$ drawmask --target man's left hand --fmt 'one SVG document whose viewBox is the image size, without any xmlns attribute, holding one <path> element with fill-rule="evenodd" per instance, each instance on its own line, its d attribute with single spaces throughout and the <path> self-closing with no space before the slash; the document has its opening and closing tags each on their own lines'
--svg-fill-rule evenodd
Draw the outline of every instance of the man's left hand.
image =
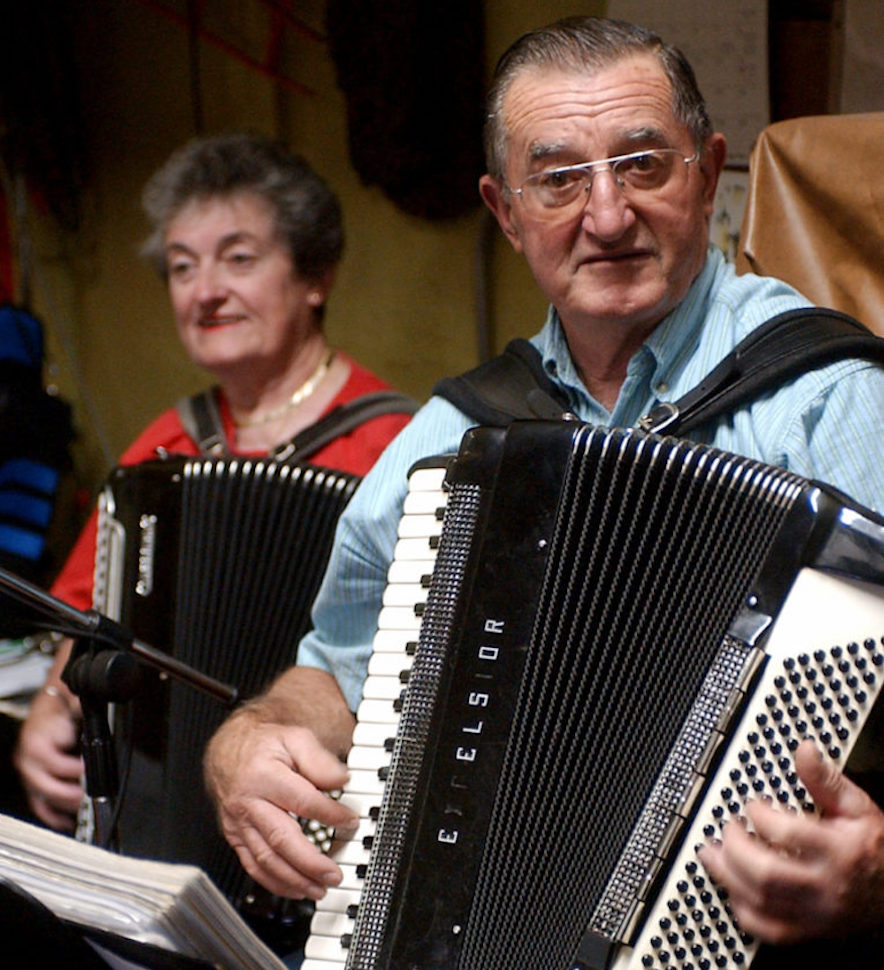
<svg viewBox="0 0 884 970">
<path fill-rule="evenodd" d="M 726 824 L 721 842 L 704 846 L 698 856 L 712 878 L 728 890 L 733 911 L 743 929 L 761 939 L 773 943 L 791 943 L 814 938 L 836 938 L 857 935 L 884 927 L 884 813 L 865 792 L 850 781 L 831 762 L 824 762 L 811 741 L 806 741 L 796 750 L 796 768 L 820 814 L 806 815 L 778 809 L 761 802 L 750 803 L 745 810 L 754 832 L 737 823 Z"/>
</svg>

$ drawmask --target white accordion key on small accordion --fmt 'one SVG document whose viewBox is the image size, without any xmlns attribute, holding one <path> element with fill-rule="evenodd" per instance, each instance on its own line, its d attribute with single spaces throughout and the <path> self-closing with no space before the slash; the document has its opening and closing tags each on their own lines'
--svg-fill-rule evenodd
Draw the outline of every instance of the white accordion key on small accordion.
<svg viewBox="0 0 884 970">
<path fill-rule="evenodd" d="M 335 842 L 330 853 L 345 874 L 342 885 L 317 902 L 301 970 L 326 970 L 343 965 L 347 953 L 341 942 L 353 932 L 354 916 L 376 826 L 376 820 L 399 719 L 400 698 L 404 692 L 420 629 L 420 611 L 425 602 L 430 579 L 434 567 L 446 496 L 443 487 L 445 465 L 417 468 L 411 473 L 394 558 L 388 572 L 388 580 L 361 703 L 348 762 L 350 779 L 341 800 L 360 815 L 360 824 L 349 840 Z"/>
<path fill-rule="evenodd" d="M 805 737 L 842 767 L 869 721 L 878 729 L 881 711 L 872 712 L 884 678 L 884 520 L 832 490 L 770 466 L 701 445 L 622 429 L 606 430 L 568 422 L 527 422 L 469 431 L 445 475 L 445 519 L 434 563 L 411 531 L 429 532 L 436 500 L 403 517 L 402 561 L 392 566 L 350 763 L 352 780 L 343 798 L 358 803 L 363 828 L 341 852 L 347 886 L 318 903 L 303 970 L 740 970 L 752 963 L 758 944 L 739 930 L 726 901 L 698 864 L 695 848 L 743 813 L 747 799 L 768 798 L 788 810 L 814 810 L 794 771 L 793 751 Z M 390 662 L 388 652 L 418 641 L 413 663 Z M 409 606 L 432 574 L 424 608 Z"/>
</svg>

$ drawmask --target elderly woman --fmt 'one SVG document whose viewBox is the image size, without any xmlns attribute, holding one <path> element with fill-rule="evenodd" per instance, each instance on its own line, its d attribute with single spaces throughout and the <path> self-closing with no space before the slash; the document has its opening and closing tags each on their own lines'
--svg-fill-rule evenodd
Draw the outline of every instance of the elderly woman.
<svg viewBox="0 0 884 970">
<path fill-rule="evenodd" d="M 341 213 L 335 196 L 304 160 L 273 142 L 244 133 L 194 140 L 175 153 L 147 184 L 143 204 L 154 229 L 143 249 L 167 284 L 179 336 L 189 357 L 217 379 L 217 385 L 190 401 L 203 403 L 216 446 L 229 453 L 259 457 L 291 449 L 290 442 L 340 405 L 388 387 L 346 354 L 329 346 L 321 322 L 343 245 Z M 15 757 L 31 809 L 42 822 L 56 829 L 71 829 L 81 798 L 82 760 L 74 752 L 78 730 L 78 705 L 60 678 L 71 649 L 65 642 L 22 728 Z M 316 464 L 359 475 L 366 473 L 383 449 L 408 420 L 407 406 L 398 412 L 373 417 L 323 445 L 309 457 Z M 175 407 L 162 413 L 121 456 L 120 464 L 136 464 L 155 457 L 159 450 L 191 456 L 201 453 L 203 438 L 182 417 L 192 408 Z M 53 588 L 54 594 L 82 610 L 91 607 L 97 519 L 92 515 Z"/>
</svg>

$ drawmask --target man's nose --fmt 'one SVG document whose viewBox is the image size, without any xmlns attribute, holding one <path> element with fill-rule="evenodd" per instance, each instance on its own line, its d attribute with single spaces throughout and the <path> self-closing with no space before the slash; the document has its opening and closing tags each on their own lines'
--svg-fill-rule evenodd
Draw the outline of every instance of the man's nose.
<svg viewBox="0 0 884 970">
<path fill-rule="evenodd" d="M 635 213 L 626 196 L 622 190 L 615 174 L 609 168 L 595 171 L 591 180 L 586 189 L 583 218 L 584 227 L 597 238 L 609 241 L 618 239 L 629 228 L 634 224 L 636 218 Z"/>
</svg>

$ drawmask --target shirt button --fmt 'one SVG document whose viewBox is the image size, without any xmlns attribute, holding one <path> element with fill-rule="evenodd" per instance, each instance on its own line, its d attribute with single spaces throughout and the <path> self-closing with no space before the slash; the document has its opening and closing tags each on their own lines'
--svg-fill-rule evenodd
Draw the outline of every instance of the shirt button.
<svg viewBox="0 0 884 970">
<path fill-rule="evenodd" d="M 659 394 L 666 394 L 669 390 L 669 385 L 664 381 L 662 381 L 657 384 L 655 391 Z"/>
</svg>

